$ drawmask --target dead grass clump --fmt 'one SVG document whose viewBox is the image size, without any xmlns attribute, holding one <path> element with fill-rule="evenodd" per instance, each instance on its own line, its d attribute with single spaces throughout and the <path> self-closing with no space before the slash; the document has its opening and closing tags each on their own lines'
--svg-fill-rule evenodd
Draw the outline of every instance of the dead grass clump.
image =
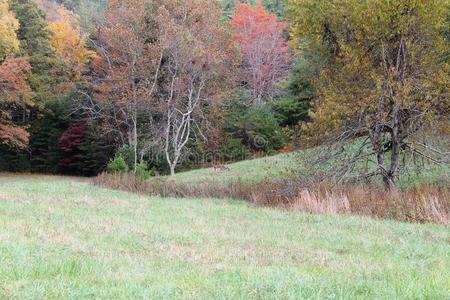
<svg viewBox="0 0 450 300">
<path fill-rule="evenodd" d="M 147 181 L 138 180 L 131 174 L 119 174 L 115 175 L 103 174 L 95 178 L 95 184 L 105 187 L 145 194 L 164 197 L 195 198 L 213 198 L 242 199 L 258 205 L 281 207 L 291 210 L 317 214 L 348 214 L 359 215 L 413 222 L 432 222 L 450 225 L 450 188 L 445 185 L 424 185 L 411 189 L 400 191 L 394 195 L 375 185 L 348 185 L 342 186 L 310 185 L 306 186 L 297 180 L 269 181 L 257 182 L 235 181 L 231 182 L 213 181 L 207 181 L 193 184 L 177 182 L 169 179 L 155 179 Z"/>
</svg>

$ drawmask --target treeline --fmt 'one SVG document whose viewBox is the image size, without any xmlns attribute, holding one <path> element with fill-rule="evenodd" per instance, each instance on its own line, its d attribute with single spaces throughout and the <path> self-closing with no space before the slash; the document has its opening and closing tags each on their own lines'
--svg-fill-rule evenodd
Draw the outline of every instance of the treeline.
<svg viewBox="0 0 450 300">
<path fill-rule="evenodd" d="M 111 0 L 107 2 L 84 0 L 0 0 L 0 137 L 1 145 L 0 169 L 9 170 L 92 175 L 104 170 L 111 159 L 116 158 L 110 166 L 121 166 L 132 171 L 143 170 L 173 174 L 176 169 L 190 168 L 220 160 L 230 161 L 290 150 L 306 144 L 326 144 L 313 163 L 318 178 L 365 180 L 379 176 L 389 188 L 395 187 L 399 174 L 411 168 L 405 161 L 425 159 L 439 165 L 448 164 L 447 151 L 441 147 L 445 138 L 436 144 L 426 137 L 448 134 L 449 96 L 449 4 L 447 0 L 421 1 L 297 0 L 234 1 L 186 0 Z"/>
<path fill-rule="evenodd" d="M 257 155 L 271 154 L 294 145 L 299 122 L 309 120 L 308 112 L 313 94 L 308 78 L 311 66 L 304 58 L 300 59 L 287 45 L 287 23 L 283 22 L 284 10 L 281 1 L 266 1 L 267 8 L 233 1 L 223 1 L 221 5 L 210 1 L 187 1 L 182 6 L 176 1 L 116 1 L 102 2 L 82 0 L 2 0 L 0 18 L 6 31 L 2 31 L 1 74 L 2 78 L 0 148 L 0 170 L 93 175 L 104 170 L 111 159 L 118 156 L 124 159 L 131 170 L 135 170 L 139 163 L 160 173 L 175 172 L 175 168 L 191 168 L 217 160 L 235 161 Z"/>
</svg>

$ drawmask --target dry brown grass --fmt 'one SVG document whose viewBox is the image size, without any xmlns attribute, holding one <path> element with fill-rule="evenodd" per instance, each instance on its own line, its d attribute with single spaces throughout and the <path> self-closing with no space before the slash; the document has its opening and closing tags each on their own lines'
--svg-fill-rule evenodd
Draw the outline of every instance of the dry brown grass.
<svg viewBox="0 0 450 300">
<path fill-rule="evenodd" d="M 422 185 L 418 187 L 401 191 L 394 195 L 375 185 L 350 185 L 334 187 L 323 185 L 310 185 L 306 188 L 300 181 L 292 180 L 253 182 L 236 181 L 230 182 L 209 181 L 192 184 L 160 179 L 145 181 L 136 180 L 132 174 L 119 174 L 115 175 L 103 174 L 94 179 L 95 184 L 105 187 L 145 194 L 166 197 L 195 198 L 215 198 L 240 199 L 248 201 L 257 205 L 282 207 L 291 210 L 319 214 L 348 214 L 361 215 L 412 222 L 432 222 L 450 225 L 450 190 L 448 186 L 442 185 Z"/>
</svg>

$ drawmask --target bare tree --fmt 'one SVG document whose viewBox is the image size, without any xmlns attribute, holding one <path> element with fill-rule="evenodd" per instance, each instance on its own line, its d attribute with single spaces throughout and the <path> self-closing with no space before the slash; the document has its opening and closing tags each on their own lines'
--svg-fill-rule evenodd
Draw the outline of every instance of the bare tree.
<svg viewBox="0 0 450 300">
<path fill-rule="evenodd" d="M 230 60 L 230 51 L 226 43 L 228 36 L 220 21 L 221 12 L 218 3 L 202 0 L 184 1 L 181 5 L 174 3 L 159 8 L 157 20 L 160 31 L 159 41 L 164 53 L 163 58 L 162 72 L 165 76 L 159 84 L 157 96 L 160 109 L 163 116 L 164 130 L 164 150 L 171 174 L 175 174 L 175 170 L 184 149 L 189 142 L 194 124 L 199 124 L 202 114 L 202 109 L 206 106 L 211 104 L 215 96 L 219 93 L 218 89 L 228 80 L 223 76 Z"/>
<path fill-rule="evenodd" d="M 135 1 L 111 1 L 107 10 L 104 24 L 98 28 L 96 38 L 91 41 L 96 47 L 96 51 L 99 56 L 94 62 L 94 80 L 96 91 L 96 102 L 89 101 L 90 107 L 88 111 L 94 117 L 102 119 L 105 129 L 114 132 L 120 136 L 123 143 L 127 144 L 133 149 L 135 170 L 138 161 L 139 141 L 145 138 L 145 133 L 139 134 L 140 123 L 139 118 L 139 113 L 152 114 L 151 100 L 155 89 L 161 63 L 162 53 L 152 39 L 155 32 L 153 26 L 148 17 L 148 6 L 152 1 Z"/>
</svg>

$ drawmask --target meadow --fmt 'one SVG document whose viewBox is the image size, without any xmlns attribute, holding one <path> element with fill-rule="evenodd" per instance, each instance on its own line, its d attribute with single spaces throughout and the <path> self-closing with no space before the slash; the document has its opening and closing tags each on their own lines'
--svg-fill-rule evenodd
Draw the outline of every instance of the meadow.
<svg viewBox="0 0 450 300">
<path fill-rule="evenodd" d="M 0 181 L 0 299 L 128 299 L 132 298 L 173 299 L 301 299 L 447 299 L 450 295 L 450 232 L 448 227 L 435 224 L 416 224 L 351 216 L 315 215 L 298 213 L 277 209 L 256 207 L 248 202 L 232 200 L 158 198 L 99 188 L 91 184 L 89 180 L 66 177 L 1 175 Z"/>
</svg>

